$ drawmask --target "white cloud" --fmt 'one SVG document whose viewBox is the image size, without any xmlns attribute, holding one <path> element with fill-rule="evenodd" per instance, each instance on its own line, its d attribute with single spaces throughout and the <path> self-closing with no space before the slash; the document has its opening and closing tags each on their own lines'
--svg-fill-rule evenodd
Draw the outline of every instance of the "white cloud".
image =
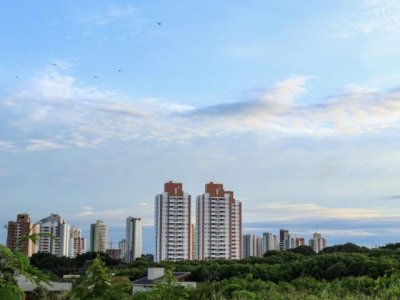
<svg viewBox="0 0 400 300">
<path fill-rule="evenodd" d="M 99 26 L 104 26 L 120 20 L 125 18 L 132 17 L 137 11 L 136 7 L 130 6 L 118 6 L 114 5 L 109 7 L 103 11 L 94 12 L 88 15 L 84 16 L 79 19 L 79 23 L 88 24 Z"/>
<path fill-rule="evenodd" d="M 50 140 L 44 140 L 36 139 L 32 139 L 26 147 L 26 151 L 32 152 L 37 151 L 51 150 L 58 149 L 65 149 L 65 145 L 59 144 L 57 142 Z"/>
<path fill-rule="evenodd" d="M 308 220 L 310 223 L 313 220 L 323 219 L 340 220 L 368 220 L 379 219 L 400 218 L 400 210 L 387 207 L 357 208 L 358 207 L 326 207 L 313 203 L 272 202 L 271 202 L 257 206 L 250 210 L 245 211 L 244 218 L 251 216 L 252 222 L 268 220 L 271 221 Z"/>
<path fill-rule="evenodd" d="M 8 151 L 12 152 L 16 150 L 16 147 L 13 142 L 7 141 L 0 141 L 0 150 Z"/>
<path fill-rule="evenodd" d="M 400 33 L 400 2 L 393 0 L 354 0 L 346 3 L 348 5 L 339 19 L 336 19 L 334 24 L 335 30 L 335 36 L 342 38 L 350 38 L 358 34 L 367 35 L 378 32 L 384 32 L 394 34 Z"/>
<path fill-rule="evenodd" d="M 400 31 L 400 3 L 395 0 L 362 0 L 358 2 L 358 8 L 361 9 L 361 14 L 360 19 L 353 24 L 354 29 L 361 32 L 366 34 L 370 33 L 374 31 L 381 30 L 392 32 L 396 32 Z"/>
<path fill-rule="evenodd" d="M 55 68 L 49 68 L 2 101 L 2 109 L 12 111 L 16 117 L 11 124 L 25 133 L 24 127 L 30 129 L 26 140 L 17 140 L 20 147 L 28 151 L 35 151 L 49 149 L 62 149 L 72 147 L 95 147 L 109 141 L 149 140 L 157 142 L 183 142 L 196 138 L 229 135 L 233 133 L 253 132 L 267 134 L 272 137 L 291 136 L 324 136 L 361 134 L 399 127 L 400 99 L 400 92 L 396 90 L 382 92 L 368 86 L 352 85 L 345 86 L 342 92 L 317 105 L 308 105 L 300 101 L 307 91 L 306 85 L 309 78 L 305 76 L 295 76 L 279 82 L 254 98 L 247 101 L 195 108 L 187 104 L 157 98 L 133 99 L 117 91 L 99 89 L 95 87 L 78 85 L 74 77 L 65 75 Z M 12 150 L 15 144 L 3 144 L 0 148 Z"/>
</svg>

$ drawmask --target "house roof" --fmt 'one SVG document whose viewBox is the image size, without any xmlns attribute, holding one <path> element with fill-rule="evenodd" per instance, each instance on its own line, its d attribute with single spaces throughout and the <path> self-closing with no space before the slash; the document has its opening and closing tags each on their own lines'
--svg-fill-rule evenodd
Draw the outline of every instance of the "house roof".
<svg viewBox="0 0 400 300">
<path fill-rule="evenodd" d="M 48 284 L 46 283 L 42 283 L 42 286 L 46 288 L 49 291 L 67 291 L 71 290 L 72 286 L 72 283 L 62 282 L 49 282 Z M 17 278 L 17 282 L 19 287 L 20 288 L 25 292 L 31 292 L 38 287 L 37 286 L 37 285 L 31 282 L 25 277 L 21 275 L 20 274 Z"/>
<path fill-rule="evenodd" d="M 156 284 L 159 280 L 163 278 L 163 277 L 158 278 L 153 280 L 148 279 L 148 277 L 144 277 L 139 279 L 138 279 L 133 282 L 133 285 L 152 285 Z M 172 274 L 174 275 L 177 281 L 182 281 L 190 275 L 190 272 L 173 272 Z"/>
</svg>

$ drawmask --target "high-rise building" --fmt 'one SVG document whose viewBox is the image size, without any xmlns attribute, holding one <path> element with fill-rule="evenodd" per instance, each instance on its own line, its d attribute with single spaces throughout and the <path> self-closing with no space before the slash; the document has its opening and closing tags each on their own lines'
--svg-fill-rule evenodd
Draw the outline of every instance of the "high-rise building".
<svg viewBox="0 0 400 300">
<path fill-rule="evenodd" d="M 289 237 L 287 243 L 286 249 L 292 249 L 296 248 L 305 244 L 305 242 L 304 238 L 298 236 L 294 234 L 289 234 Z"/>
<path fill-rule="evenodd" d="M 263 246 L 263 238 L 261 237 L 256 237 L 256 255 L 254 256 L 259 257 L 263 257 L 263 256 L 265 252 Z"/>
<path fill-rule="evenodd" d="M 277 240 L 277 236 L 271 233 L 267 232 L 265 233 L 263 233 L 263 252 L 274 250 L 279 250 L 279 246 Z"/>
<path fill-rule="evenodd" d="M 121 258 L 125 259 L 126 255 L 126 239 L 121 239 L 123 240 L 119 241 L 118 245 L 118 249 L 121 250 Z"/>
<path fill-rule="evenodd" d="M 7 227 L 7 247 L 13 250 L 19 250 L 25 254 L 29 257 L 36 253 L 38 248 L 36 244 L 32 240 L 28 239 L 23 240 L 24 237 L 28 237 L 30 234 L 34 234 L 38 232 L 38 225 L 32 224 L 30 218 L 28 214 L 18 214 L 16 221 L 9 221 Z"/>
<path fill-rule="evenodd" d="M 197 197 L 196 223 L 197 253 L 198 260 L 211 259 L 240 259 L 242 256 L 242 209 L 241 202 L 234 199 L 234 195 L 232 191 L 225 191 L 222 184 L 216 184 L 212 182 L 205 185 L 205 193 Z"/>
<path fill-rule="evenodd" d="M 107 248 L 108 240 L 108 226 L 101 220 L 97 220 L 96 223 L 90 225 L 90 251 L 93 252 L 101 252 L 105 253 Z"/>
<path fill-rule="evenodd" d="M 326 239 L 322 237 L 322 235 L 321 234 L 316 232 L 316 233 L 313 234 L 313 238 L 309 240 L 309 244 L 313 249 L 316 253 L 318 253 L 323 250 L 327 246 Z"/>
<path fill-rule="evenodd" d="M 70 225 L 65 222 L 58 214 L 52 214 L 48 217 L 40 221 L 40 233 L 41 235 L 39 241 L 39 252 L 43 252 L 50 253 L 56 256 L 62 257 L 63 256 L 69 256 L 70 229 Z"/>
<path fill-rule="evenodd" d="M 196 241 L 196 234 L 195 225 L 193 224 L 191 224 L 191 233 L 190 238 L 191 236 L 191 242 L 192 248 L 191 255 L 190 259 L 193 260 L 196 258 L 196 248 L 197 250 Z"/>
<path fill-rule="evenodd" d="M 142 223 L 141 218 L 131 217 L 129 216 L 126 220 L 126 235 L 125 239 L 127 244 L 125 245 L 126 249 L 124 260 L 127 262 L 133 262 L 137 258 L 141 257 L 142 253 Z"/>
<path fill-rule="evenodd" d="M 254 235 L 250 234 L 247 234 L 242 236 L 242 258 L 257 257 L 262 257 L 264 253 L 263 248 L 263 239 L 262 237 L 258 237 Z"/>
<path fill-rule="evenodd" d="M 183 191 L 182 183 L 175 183 L 171 181 L 164 184 L 164 192 L 155 197 L 155 254 L 154 258 L 156 262 L 167 260 L 171 261 L 188 260 L 191 258 L 192 247 L 191 238 L 191 196 Z"/>
<path fill-rule="evenodd" d="M 73 258 L 86 252 L 86 240 L 82 235 L 82 230 L 74 225 L 70 231 L 69 252 L 69 257 Z"/>
<path fill-rule="evenodd" d="M 289 231 L 285 229 L 280 229 L 280 237 L 279 250 L 283 251 L 289 248 Z"/>
<path fill-rule="evenodd" d="M 256 236 L 251 234 L 247 234 L 242 236 L 242 248 L 243 246 L 242 254 L 242 258 L 247 258 L 256 256 L 257 247 Z"/>
</svg>

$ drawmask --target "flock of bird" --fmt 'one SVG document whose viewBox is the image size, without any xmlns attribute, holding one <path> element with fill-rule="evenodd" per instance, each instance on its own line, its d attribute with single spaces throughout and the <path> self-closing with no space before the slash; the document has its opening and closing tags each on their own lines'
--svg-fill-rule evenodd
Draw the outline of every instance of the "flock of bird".
<svg viewBox="0 0 400 300">
<path fill-rule="evenodd" d="M 96 75 L 93 76 L 94 79 L 98 79 L 100 77 Z M 54 67 L 55 67 L 58 65 L 55 63 L 50 64 Z M 158 21 L 157 24 L 159 26 L 163 25 L 162 24 L 162 23 Z M 123 70 L 121 69 L 117 69 L 117 72 L 122 72 Z M 17 75 L 14 77 L 17 79 L 20 77 Z"/>
</svg>

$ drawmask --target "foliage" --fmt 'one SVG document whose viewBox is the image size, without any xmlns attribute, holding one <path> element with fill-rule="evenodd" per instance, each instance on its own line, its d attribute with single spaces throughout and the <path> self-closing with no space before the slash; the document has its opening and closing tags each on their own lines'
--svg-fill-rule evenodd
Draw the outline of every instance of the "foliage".
<svg viewBox="0 0 400 300">
<path fill-rule="evenodd" d="M 306 246 L 288 251 L 267 251 L 263 257 L 253 257 L 248 259 L 236 260 L 185 261 L 155 263 L 148 259 L 140 258 L 131 264 L 110 263 L 110 271 L 118 276 L 129 276 L 130 280 L 134 280 L 146 276 L 148 267 L 163 267 L 167 269 L 166 275 L 152 291 L 136 293 L 132 299 L 188 299 L 192 300 L 211 299 L 253 299 L 400 299 L 400 244 L 389 244 L 381 248 L 370 249 L 349 243 L 348 244 L 332 246 L 317 254 L 309 252 L 310 248 Z M 72 299 L 126 299 L 130 290 L 129 286 L 113 281 L 106 268 L 104 257 L 93 260 L 93 253 L 72 260 L 76 268 L 88 268 L 88 261 L 93 261 L 88 270 L 84 279 L 74 290 Z M 175 270 L 191 272 L 190 280 L 198 283 L 196 289 L 190 289 L 179 286 L 171 272 L 173 266 Z M 46 259 L 42 257 L 42 264 L 46 263 Z M 48 257 L 47 264 L 53 259 Z M 53 260 L 54 265 L 60 264 Z"/>
<path fill-rule="evenodd" d="M 41 272 L 30 264 L 29 260 L 27 256 L 21 252 L 17 251 L 12 251 L 5 246 L 0 243 L 0 294 L 2 297 L 2 299 L 10 299 L 14 300 L 23 299 L 23 294 L 22 290 L 18 287 L 17 280 L 16 276 L 21 276 L 34 283 L 39 286 L 43 282 L 48 282 L 48 278 Z"/>
<path fill-rule="evenodd" d="M 111 275 L 109 274 L 104 262 L 98 257 L 93 260 L 88 269 L 84 278 L 80 284 L 71 291 L 70 295 L 71 299 L 85 299 L 89 300 L 91 299 L 114 300 L 120 300 L 127 299 L 129 296 L 127 292 L 125 287 L 121 286 L 121 284 L 112 282 Z"/>
</svg>

